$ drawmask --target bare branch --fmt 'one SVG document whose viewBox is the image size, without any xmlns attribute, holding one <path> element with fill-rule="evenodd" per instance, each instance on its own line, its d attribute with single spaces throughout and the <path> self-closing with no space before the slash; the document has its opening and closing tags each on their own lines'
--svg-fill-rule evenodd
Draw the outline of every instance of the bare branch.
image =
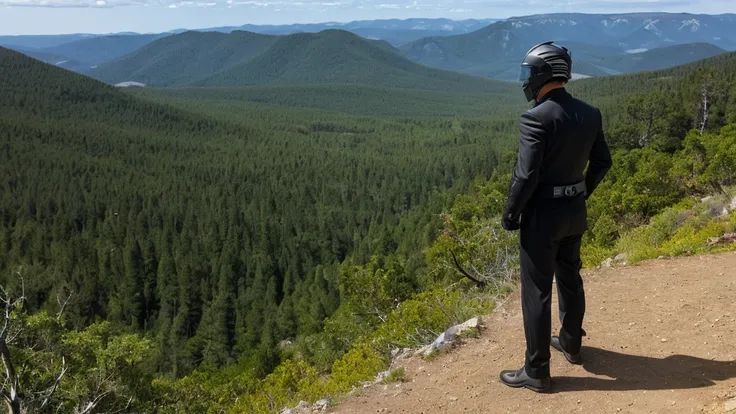
<svg viewBox="0 0 736 414">
<path fill-rule="evenodd" d="M 62 368 L 59 374 L 56 378 L 51 388 L 50 388 L 41 405 L 41 408 L 43 408 L 50 402 L 53 395 L 57 390 L 59 385 L 67 370 L 67 368 L 64 357 L 62 357 Z"/>
<path fill-rule="evenodd" d="M 0 339 L 0 357 L 5 367 L 6 384 L 10 383 L 7 390 L 3 388 L 2 393 L 5 398 L 10 413 L 15 414 L 20 414 L 20 403 L 18 399 L 19 384 L 19 380 L 14 367 L 9 350 L 5 341 L 5 336 L 6 332 L 3 332 L 3 336 Z"/>
<path fill-rule="evenodd" d="M 115 411 L 111 412 L 112 413 L 118 413 L 129 412 L 129 409 L 133 399 L 133 397 L 130 397 L 127 402 L 126 406 L 125 407 Z"/>
<path fill-rule="evenodd" d="M 98 394 L 93 400 L 88 402 L 85 406 L 82 411 L 77 410 L 77 414 L 86 414 L 91 413 L 100 402 L 104 398 L 111 392 L 109 391 L 105 391 L 105 392 Z"/>
<path fill-rule="evenodd" d="M 67 306 L 73 295 L 73 291 L 72 293 L 71 291 L 62 304 L 61 299 L 59 295 L 57 293 L 57 301 L 60 305 L 60 309 L 56 316 L 57 321 L 60 321 L 66 306 Z"/>
<path fill-rule="evenodd" d="M 485 287 L 486 283 L 470 275 L 460 264 L 453 250 L 451 249 L 450 248 L 450 252 L 452 256 L 453 260 L 458 271 L 464 276 L 473 282 L 480 288 L 481 288 Z"/>
</svg>

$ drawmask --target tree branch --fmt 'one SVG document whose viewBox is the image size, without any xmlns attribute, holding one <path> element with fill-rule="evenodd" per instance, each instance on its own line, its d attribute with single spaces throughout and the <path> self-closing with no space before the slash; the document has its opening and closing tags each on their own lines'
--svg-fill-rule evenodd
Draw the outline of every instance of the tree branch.
<svg viewBox="0 0 736 414">
<path fill-rule="evenodd" d="M 451 254 L 455 265 L 457 269 L 462 275 L 470 280 L 475 283 L 477 287 L 481 288 L 485 287 L 486 283 L 470 275 L 460 264 L 453 250 L 449 249 Z"/>
<path fill-rule="evenodd" d="M 66 306 L 71 299 L 73 295 L 73 291 L 72 293 L 71 291 L 63 303 L 62 304 L 61 299 L 58 294 L 57 297 L 57 301 L 60 305 L 60 309 L 56 316 L 57 321 L 60 321 Z"/>
<path fill-rule="evenodd" d="M 62 367 L 61 371 L 55 380 L 55 381 L 51 388 L 50 388 L 41 405 L 41 408 L 43 408 L 50 402 L 52 397 L 58 388 L 59 385 L 67 370 L 65 359 L 66 358 L 62 357 Z"/>
</svg>

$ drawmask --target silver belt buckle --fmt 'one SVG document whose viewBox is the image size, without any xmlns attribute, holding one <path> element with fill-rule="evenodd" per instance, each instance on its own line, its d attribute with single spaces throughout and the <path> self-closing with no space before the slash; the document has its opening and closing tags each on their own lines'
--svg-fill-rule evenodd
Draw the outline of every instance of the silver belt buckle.
<svg viewBox="0 0 736 414">
<path fill-rule="evenodd" d="M 565 195 L 569 197 L 575 196 L 578 192 L 578 190 L 576 186 L 572 185 L 573 186 L 569 186 L 565 187 L 564 192 Z"/>
</svg>

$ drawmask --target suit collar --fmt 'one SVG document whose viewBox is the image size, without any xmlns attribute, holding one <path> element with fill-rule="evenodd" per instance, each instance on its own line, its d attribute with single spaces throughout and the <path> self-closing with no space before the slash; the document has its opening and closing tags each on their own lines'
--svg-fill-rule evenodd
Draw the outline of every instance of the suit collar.
<svg viewBox="0 0 736 414">
<path fill-rule="evenodd" d="M 539 100 L 537 104 L 538 105 L 552 98 L 559 97 L 561 97 L 569 95 L 569 94 L 565 87 L 557 88 L 551 90 L 544 95 Z"/>
</svg>

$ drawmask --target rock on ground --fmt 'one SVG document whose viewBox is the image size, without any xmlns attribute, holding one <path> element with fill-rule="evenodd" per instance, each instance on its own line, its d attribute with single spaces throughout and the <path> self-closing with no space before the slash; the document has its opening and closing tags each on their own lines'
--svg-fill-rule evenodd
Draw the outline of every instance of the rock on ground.
<svg viewBox="0 0 736 414">
<path fill-rule="evenodd" d="M 426 357 L 431 355 L 436 352 L 440 352 L 445 350 L 452 346 L 452 344 L 456 342 L 459 336 L 473 331 L 477 331 L 480 327 L 481 319 L 478 317 L 474 317 L 463 323 L 451 327 L 437 337 L 433 343 L 419 349 L 414 355 L 422 355 Z"/>
</svg>

